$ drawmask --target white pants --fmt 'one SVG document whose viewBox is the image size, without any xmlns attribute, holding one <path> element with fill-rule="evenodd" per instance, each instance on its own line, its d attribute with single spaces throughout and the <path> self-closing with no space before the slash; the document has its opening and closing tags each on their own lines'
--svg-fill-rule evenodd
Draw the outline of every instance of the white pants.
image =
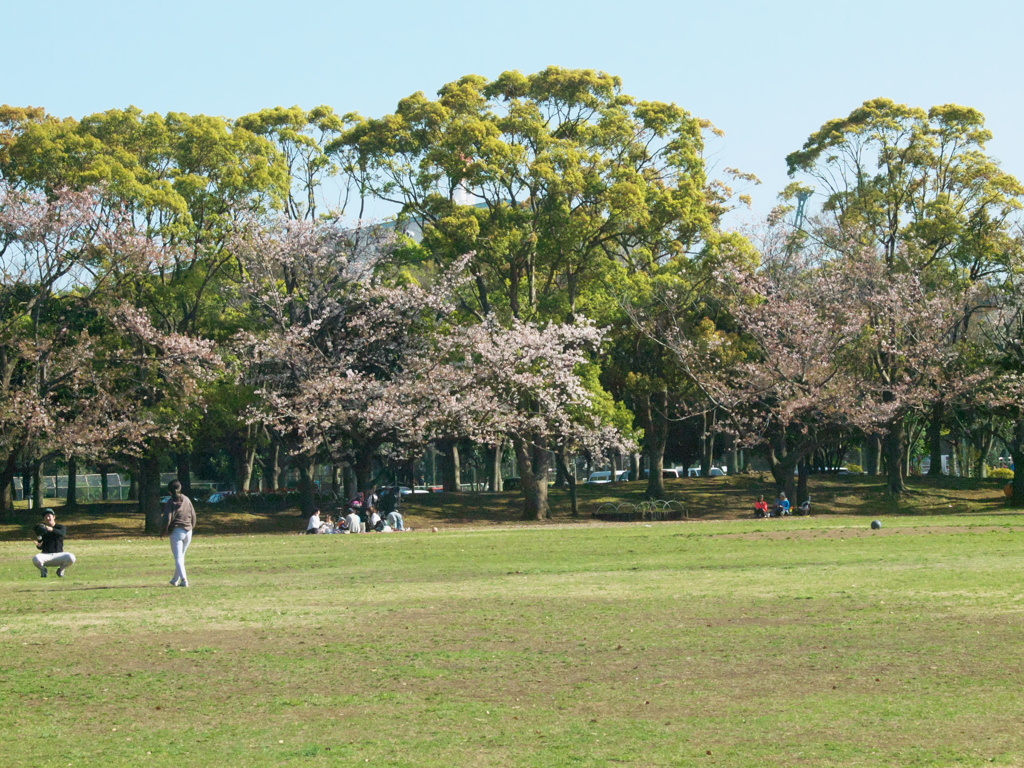
<svg viewBox="0 0 1024 768">
<path fill-rule="evenodd" d="M 43 568 L 55 567 L 59 568 L 63 567 L 65 568 L 74 564 L 76 560 L 75 555 L 69 552 L 63 552 L 59 553 L 45 554 L 42 553 L 35 555 L 32 560 L 33 564 L 42 572 Z"/>
<path fill-rule="evenodd" d="M 187 578 L 185 566 L 185 554 L 188 548 L 192 538 L 192 531 L 176 527 L 170 532 L 170 545 L 175 564 L 175 573 L 173 579 L 176 582 L 187 582 Z"/>
</svg>

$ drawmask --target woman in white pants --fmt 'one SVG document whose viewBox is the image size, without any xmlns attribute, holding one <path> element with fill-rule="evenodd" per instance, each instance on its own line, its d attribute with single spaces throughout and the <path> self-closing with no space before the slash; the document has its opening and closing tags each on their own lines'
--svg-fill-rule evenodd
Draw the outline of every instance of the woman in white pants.
<svg viewBox="0 0 1024 768">
<path fill-rule="evenodd" d="M 196 512 L 189 498 L 181 494 L 181 482 L 176 479 L 170 482 L 168 486 L 170 497 L 163 508 L 166 519 L 166 531 L 169 535 L 172 554 L 175 564 L 175 573 L 170 582 L 171 586 L 189 587 L 185 565 L 185 554 L 191 542 L 193 529 L 196 523 Z"/>
</svg>

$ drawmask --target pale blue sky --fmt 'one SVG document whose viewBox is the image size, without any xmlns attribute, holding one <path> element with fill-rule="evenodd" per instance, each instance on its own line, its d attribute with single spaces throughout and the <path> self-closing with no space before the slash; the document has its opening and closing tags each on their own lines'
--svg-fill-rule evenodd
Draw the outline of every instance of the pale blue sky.
<svg viewBox="0 0 1024 768">
<path fill-rule="evenodd" d="M 357 111 L 372 117 L 392 111 L 399 99 L 420 89 L 432 95 L 441 85 L 470 72 L 492 77 L 509 68 L 531 73 L 549 65 L 600 69 L 623 77 L 626 91 L 640 98 L 673 101 L 724 129 L 727 137 L 712 142 L 709 159 L 717 168 L 734 167 L 757 174 L 765 183 L 752 191 L 758 212 L 768 211 L 787 179 L 783 159 L 828 119 L 845 115 L 865 99 L 882 96 L 921 107 L 953 102 L 980 108 L 996 136 L 989 149 L 1010 172 L 1024 179 L 1024 101 L 1021 97 L 1021 34 L 1024 5 L 1006 0 L 978 3 L 865 0 L 858 2 L 634 2 L 531 0 L 509 3 L 457 0 L 437 5 L 394 0 L 360 3 L 283 4 L 258 1 L 183 0 L 173 3 L 90 1 L 33 3 L 4 0 L 0 10 L 5 64 L 0 75 L 0 103 L 42 106 L 61 116 L 77 116 L 132 104 L 148 111 L 183 111 L 236 116 L 269 106 L 329 104 L 340 112 Z"/>
</svg>

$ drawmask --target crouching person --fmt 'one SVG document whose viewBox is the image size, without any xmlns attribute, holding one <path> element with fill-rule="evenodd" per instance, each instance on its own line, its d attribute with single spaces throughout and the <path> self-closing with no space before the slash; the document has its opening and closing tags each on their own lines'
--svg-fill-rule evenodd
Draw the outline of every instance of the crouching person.
<svg viewBox="0 0 1024 768">
<path fill-rule="evenodd" d="M 343 527 L 345 533 L 358 533 L 362 532 L 362 525 L 359 515 L 354 511 L 350 511 L 348 515 L 344 518 L 345 524 Z"/>
<path fill-rule="evenodd" d="M 36 541 L 36 547 L 42 551 L 33 558 L 33 564 L 40 570 L 40 576 L 44 578 L 48 576 L 48 568 L 57 567 L 57 576 L 63 578 L 68 568 L 75 563 L 76 559 L 74 554 L 64 551 L 64 541 L 66 534 L 65 526 L 56 523 L 54 510 L 47 508 L 43 514 L 42 523 L 35 525 Z"/>
</svg>

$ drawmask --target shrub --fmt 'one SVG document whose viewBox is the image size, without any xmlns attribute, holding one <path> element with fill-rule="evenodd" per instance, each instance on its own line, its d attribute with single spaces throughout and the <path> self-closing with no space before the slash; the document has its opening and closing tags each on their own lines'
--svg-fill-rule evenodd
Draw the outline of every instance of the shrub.
<svg viewBox="0 0 1024 768">
<path fill-rule="evenodd" d="M 853 463 L 847 463 L 846 466 L 847 469 L 850 474 L 859 474 L 863 473 L 863 469 L 860 465 Z"/>
<path fill-rule="evenodd" d="M 990 469 L 988 473 L 989 478 L 1000 480 L 1012 480 L 1014 477 L 1014 471 L 1008 468 L 1002 467 Z"/>
</svg>

